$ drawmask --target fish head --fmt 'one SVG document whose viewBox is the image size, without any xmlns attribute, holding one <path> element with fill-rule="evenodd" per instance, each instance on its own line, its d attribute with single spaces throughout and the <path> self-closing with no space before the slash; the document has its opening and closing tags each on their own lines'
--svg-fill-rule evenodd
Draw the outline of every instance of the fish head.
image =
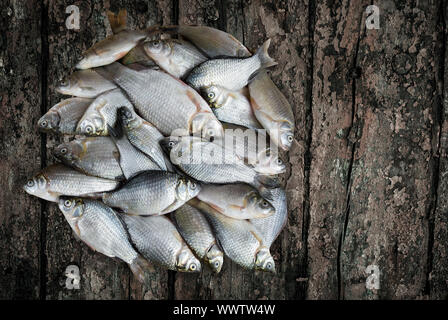
<svg viewBox="0 0 448 320">
<path fill-rule="evenodd" d="M 165 59 L 172 54 L 172 47 L 168 41 L 164 40 L 153 40 L 151 41 L 146 41 L 143 43 L 143 47 L 147 55 L 155 60 Z"/>
<path fill-rule="evenodd" d="M 280 134 L 279 140 L 279 144 L 282 149 L 286 151 L 289 150 L 292 145 L 292 143 L 294 140 L 294 129 L 292 125 L 288 122 L 285 121 L 280 124 L 279 129 L 279 136 Z"/>
<path fill-rule="evenodd" d="M 256 212 L 258 217 L 263 218 L 263 217 L 267 217 L 275 213 L 275 207 L 268 201 L 259 195 L 254 192 L 252 193 L 251 191 L 251 193 L 248 197 L 247 201 L 249 209 L 253 210 L 253 212 Z"/>
<path fill-rule="evenodd" d="M 48 112 L 48 113 L 41 117 L 38 121 L 38 127 L 40 131 L 48 132 L 53 130 L 57 131 L 61 119 L 59 113 L 55 112 Z"/>
<path fill-rule="evenodd" d="M 203 123 L 202 128 L 202 137 L 206 140 L 212 142 L 216 140 L 219 140 L 223 138 L 224 132 L 221 122 L 213 116 L 211 116 Z"/>
<path fill-rule="evenodd" d="M 78 159 L 79 150 L 78 149 L 78 144 L 68 143 L 64 143 L 59 145 L 54 149 L 53 154 L 55 157 L 63 161 L 70 163 L 75 160 Z"/>
<path fill-rule="evenodd" d="M 80 121 L 77 126 L 76 131 L 77 133 L 90 136 L 96 136 L 107 135 L 108 131 L 107 130 L 107 123 L 105 119 L 98 113 L 90 113 L 85 115 Z"/>
<path fill-rule="evenodd" d="M 24 190 L 29 194 L 50 201 L 57 201 L 58 196 L 54 194 L 53 194 L 48 190 L 50 182 L 48 178 L 43 174 L 37 174 L 37 175 L 27 181 L 23 187 Z"/>
<path fill-rule="evenodd" d="M 221 270 L 223 263 L 224 257 L 223 253 L 220 249 L 215 243 L 208 251 L 206 255 L 206 259 L 208 263 L 211 268 L 215 273 L 219 273 Z"/>
<path fill-rule="evenodd" d="M 177 260 L 176 267 L 178 271 L 185 272 L 201 272 L 201 264 L 199 260 L 195 257 L 189 248 L 185 247 L 184 247 L 179 254 L 177 258 Z"/>
<path fill-rule="evenodd" d="M 70 76 L 72 77 L 66 77 L 59 81 L 58 82 L 55 88 L 56 91 L 62 94 L 70 94 L 72 93 L 74 88 L 77 87 L 77 82 L 78 84 L 77 78 L 74 76 Z"/>
<path fill-rule="evenodd" d="M 188 180 L 187 183 L 187 187 L 188 199 L 190 199 L 196 197 L 199 193 L 201 188 L 199 184 L 199 183 L 196 182 L 192 180 Z"/>
<path fill-rule="evenodd" d="M 95 63 L 98 59 L 97 55 L 92 52 L 87 52 L 83 54 L 82 54 L 79 59 L 77 64 L 74 66 L 78 69 L 89 69 L 98 65 Z"/>
<path fill-rule="evenodd" d="M 82 216 L 84 212 L 84 203 L 82 199 L 80 198 L 76 198 L 64 196 L 61 196 L 58 201 L 58 206 L 62 213 L 63 213 L 67 220 L 71 221 L 76 220 Z"/>
<path fill-rule="evenodd" d="M 269 148 L 260 152 L 257 156 L 257 163 L 254 167 L 254 170 L 262 174 L 276 175 L 286 172 L 286 165 L 279 156 L 277 152 L 272 152 Z"/>
<path fill-rule="evenodd" d="M 205 100 L 209 103 L 210 107 L 214 108 L 218 108 L 222 106 L 218 103 L 218 99 L 220 95 L 220 91 L 219 91 L 218 87 L 211 85 L 212 86 L 208 86 L 201 89 L 201 93 Z"/>
<path fill-rule="evenodd" d="M 258 252 L 256 256 L 255 263 L 255 269 L 258 270 L 274 273 L 276 272 L 275 267 L 275 263 L 273 258 L 269 251 L 269 249 L 265 247 L 262 247 Z"/>
<path fill-rule="evenodd" d="M 182 177 L 178 179 L 178 180 L 176 188 L 176 194 L 178 199 L 184 201 L 186 201 L 194 197 L 199 193 L 200 189 L 200 188 L 199 184 L 189 179 L 187 179 L 183 177 Z"/>
</svg>

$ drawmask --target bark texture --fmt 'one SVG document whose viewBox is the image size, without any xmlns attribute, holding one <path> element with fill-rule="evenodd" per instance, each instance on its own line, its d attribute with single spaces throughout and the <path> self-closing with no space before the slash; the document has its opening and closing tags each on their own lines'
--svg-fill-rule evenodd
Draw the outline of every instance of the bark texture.
<svg viewBox="0 0 448 320">
<path fill-rule="evenodd" d="M 0 130 L 2 134 L 0 153 L 0 298 L 55 299 L 448 299 L 448 293 L 448 117 L 447 1 L 383 1 L 379 2 L 380 29 L 366 28 L 368 1 L 236 0 L 99 0 L 79 1 L 33 0 L 29 1 L 7 0 L 0 4 L 2 34 L 0 38 Z M 144 286 L 135 281 L 126 264 L 96 253 L 74 238 L 70 228 L 56 206 L 29 196 L 22 189 L 23 183 L 41 168 L 53 162 L 50 150 L 62 141 L 58 136 L 39 134 L 35 126 L 39 117 L 64 97 L 53 91 L 57 81 L 71 72 L 80 54 L 94 43 L 112 33 L 105 14 L 108 9 L 117 12 L 122 8 L 127 8 L 129 28 L 142 28 L 156 24 L 195 24 L 211 26 L 231 33 L 253 52 L 268 38 L 272 38 L 270 54 L 280 63 L 270 71 L 271 77 L 292 104 L 296 122 L 295 141 L 290 152 L 282 155 L 289 168 L 281 180 L 288 196 L 289 221 L 271 250 L 277 264 L 277 275 L 246 271 L 226 258 L 221 274 L 215 275 L 207 268 L 199 275 L 170 272 L 157 268 L 148 273 Z M 66 7 L 74 4 L 80 8 L 80 30 L 68 30 L 65 25 Z M 67 290 L 65 271 L 70 264 L 80 268 L 81 286 L 79 290 Z M 379 275 L 374 286 L 366 286 L 366 281 Z"/>
</svg>

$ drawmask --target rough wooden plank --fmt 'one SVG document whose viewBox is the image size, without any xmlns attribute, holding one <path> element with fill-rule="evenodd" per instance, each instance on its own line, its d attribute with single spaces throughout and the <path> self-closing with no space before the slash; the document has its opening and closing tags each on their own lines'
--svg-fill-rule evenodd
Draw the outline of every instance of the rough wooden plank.
<svg viewBox="0 0 448 320">
<path fill-rule="evenodd" d="M 0 162 L 0 181 L 1 185 L 0 196 L 0 299 L 38 299 L 40 292 L 40 227 L 41 201 L 26 194 L 22 188 L 27 179 L 41 168 L 41 139 L 35 128 L 40 115 L 40 68 L 41 54 L 40 31 L 40 1 L 21 1 L 5 0 L 0 3 L 0 27 L 2 31 L 0 38 Z"/>
<path fill-rule="evenodd" d="M 351 167 L 352 145 L 348 139 L 352 124 L 352 84 L 353 66 L 357 52 L 357 42 L 359 37 L 363 14 L 368 1 L 341 1 L 337 2 L 320 2 L 316 7 L 314 37 L 313 79 L 312 106 L 313 126 L 311 152 L 312 157 L 310 179 L 310 220 L 308 244 L 309 270 L 310 277 L 308 291 L 308 297 L 312 299 L 337 299 L 339 295 L 338 262 L 338 250 L 344 224 L 348 183 Z"/>
<path fill-rule="evenodd" d="M 75 240 L 69 226 L 55 205 L 49 205 L 48 213 L 47 242 L 48 270 L 47 298 L 108 299 L 149 298 L 158 299 L 167 298 L 167 271 L 159 270 L 148 274 L 146 284 L 142 286 L 133 277 L 125 263 L 108 258 L 99 253 L 95 253 L 84 244 Z M 105 13 L 109 10 L 117 12 L 124 7 L 128 12 L 128 27 L 133 28 L 144 28 L 150 25 L 171 22 L 170 1 L 127 1 L 111 2 L 106 0 L 85 2 L 59 1 L 50 0 L 48 9 L 49 25 L 48 31 L 49 53 L 48 78 L 48 108 L 65 98 L 55 92 L 54 88 L 58 80 L 72 72 L 80 54 L 94 43 L 103 39 L 112 32 Z M 64 273 L 66 266 L 74 264 L 80 268 L 81 280 L 81 290 L 69 290 L 65 288 L 65 278 Z M 65 12 L 66 7 L 73 4 L 80 8 L 80 30 L 68 30 L 65 26 L 65 21 L 68 16 Z M 54 135 L 49 135 L 47 142 L 49 162 L 54 160 L 50 158 L 51 149 L 62 140 Z"/>
<path fill-rule="evenodd" d="M 361 70 L 360 77 L 356 82 L 355 102 L 355 120 L 353 126 L 355 148 L 351 178 L 350 201 L 347 226 L 341 254 L 342 297 L 348 299 L 414 299 L 425 295 L 428 255 L 428 222 L 433 206 L 434 171 L 437 159 L 439 125 L 438 120 L 439 103 L 437 89 L 437 71 L 433 58 L 439 53 L 437 41 L 441 29 L 437 29 L 439 4 L 435 1 L 409 3 L 396 1 L 383 1 L 379 4 L 381 21 L 379 30 L 366 30 L 366 36 L 361 38 L 357 64 Z M 366 268 L 371 265 L 377 266 L 379 270 L 379 289 L 366 289 Z"/>
<path fill-rule="evenodd" d="M 297 140 L 289 154 L 290 168 L 284 178 L 284 186 L 288 182 L 287 188 L 290 210 L 290 222 L 271 250 L 276 260 L 278 272 L 274 275 L 259 272 L 247 271 L 226 259 L 223 269 L 219 275 L 213 275 L 208 269 L 200 276 L 180 274 L 176 275 L 175 297 L 179 299 L 276 299 L 295 298 L 304 294 L 303 281 L 306 276 L 306 268 L 304 259 L 303 224 L 304 168 L 303 155 L 306 133 L 305 104 L 308 74 L 308 19 L 291 18 L 290 12 L 308 12 L 308 6 L 303 2 L 289 1 L 280 3 L 273 1 L 266 2 L 254 1 L 247 3 L 243 1 L 184 1 L 180 1 L 179 19 L 181 24 L 193 24 L 208 25 L 229 32 L 254 51 L 269 37 L 272 39 L 270 54 L 280 63 L 272 72 L 273 78 L 295 108 L 297 128 L 296 134 Z"/>
<path fill-rule="evenodd" d="M 448 54 L 446 50 L 448 36 L 448 32 L 446 20 L 448 15 L 448 1 L 442 1 L 439 13 L 439 25 L 442 32 L 445 32 L 438 39 L 441 48 L 440 53 L 440 59 L 436 54 L 436 64 L 440 69 L 440 77 L 441 91 L 443 100 L 440 101 L 442 108 L 439 120 L 441 124 L 439 151 L 439 158 L 440 164 L 438 173 L 438 186 L 436 202 L 436 208 L 431 225 L 433 232 L 432 244 L 431 261 L 429 273 L 430 299 L 448 299 L 448 201 L 448 163 L 447 159 L 448 141 Z"/>
</svg>

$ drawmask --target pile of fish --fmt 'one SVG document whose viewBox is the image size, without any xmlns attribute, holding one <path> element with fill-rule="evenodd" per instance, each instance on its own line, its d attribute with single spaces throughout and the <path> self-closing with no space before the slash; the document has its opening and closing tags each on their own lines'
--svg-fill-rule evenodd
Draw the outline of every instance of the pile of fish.
<svg viewBox="0 0 448 320">
<path fill-rule="evenodd" d="M 287 221 L 286 193 L 278 184 L 278 175 L 285 172 L 286 167 L 275 150 L 289 150 L 294 139 L 294 116 L 290 105 L 264 69 L 277 64 L 268 54 L 269 39 L 253 55 L 238 40 L 226 33 L 206 26 L 154 26 L 142 31 L 126 29 L 126 11 L 122 10 L 118 15 L 107 13 L 113 34 L 87 50 L 71 75 L 59 83 L 56 90 L 71 97 L 53 106 L 38 122 L 40 131 L 56 133 L 64 137 L 64 143 L 56 147 L 53 153 L 57 161 L 26 182 L 24 188 L 27 193 L 57 203 L 75 235 L 93 249 L 109 257 L 116 257 L 126 262 L 139 280 L 143 281 L 149 262 L 172 270 L 188 272 L 201 272 L 201 260 L 217 273 L 221 270 L 225 256 L 247 269 L 275 272 L 275 263 L 269 249 Z M 226 132 L 241 132 L 257 140 L 229 140 Z"/>
</svg>

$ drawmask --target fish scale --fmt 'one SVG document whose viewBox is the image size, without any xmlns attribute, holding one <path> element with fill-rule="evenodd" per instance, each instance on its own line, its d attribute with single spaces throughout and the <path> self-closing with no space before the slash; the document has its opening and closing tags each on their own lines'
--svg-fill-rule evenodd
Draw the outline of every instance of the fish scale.
<svg viewBox="0 0 448 320">
<path fill-rule="evenodd" d="M 86 138 L 79 138 L 67 143 L 62 144 L 57 147 L 54 152 L 54 155 L 65 163 L 78 169 L 87 174 L 108 179 L 116 180 L 122 177 L 123 173 L 117 158 L 119 152 L 114 143 L 109 137 L 90 137 Z M 65 149 L 65 153 L 60 152 Z"/>
<path fill-rule="evenodd" d="M 150 216 L 148 217 L 123 215 L 123 219 L 133 242 L 141 254 L 150 261 L 158 264 L 172 270 L 179 270 L 178 261 L 179 255 L 183 250 L 189 257 L 189 259 L 198 265 L 198 270 L 200 270 L 200 264 L 186 244 L 173 224 L 166 216 Z"/>
<path fill-rule="evenodd" d="M 110 206 L 119 208 L 127 213 L 142 215 L 161 214 L 168 213 L 164 211 L 177 200 L 177 192 L 176 188 L 181 176 L 173 173 L 160 171 L 144 172 L 130 180 L 121 188 L 114 192 L 108 193 L 103 195 L 103 202 Z M 183 203 L 179 203 L 177 207 L 172 208 L 172 212 Z"/>
<path fill-rule="evenodd" d="M 79 236 L 83 239 L 96 250 L 110 257 L 117 257 L 130 264 L 136 259 L 138 255 L 129 242 L 128 235 L 116 213 L 110 208 L 98 201 L 92 200 L 83 200 L 83 215 L 77 221 L 76 225 L 80 232 Z"/>
<path fill-rule="evenodd" d="M 175 129 L 181 129 L 189 131 L 191 128 L 191 118 L 198 112 L 204 112 L 217 121 L 208 105 L 200 96 L 197 92 L 180 81 L 163 72 L 151 70 L 145 70 L 145 72 L 138 72 L 125 67 L 117 63 L 102 67 L 99 73 L 112 80 L 125 91 L 134 105 L 138 112 L 143 118 L 156 126 L 163 135 L 170 135 Z"/>
</svg>

